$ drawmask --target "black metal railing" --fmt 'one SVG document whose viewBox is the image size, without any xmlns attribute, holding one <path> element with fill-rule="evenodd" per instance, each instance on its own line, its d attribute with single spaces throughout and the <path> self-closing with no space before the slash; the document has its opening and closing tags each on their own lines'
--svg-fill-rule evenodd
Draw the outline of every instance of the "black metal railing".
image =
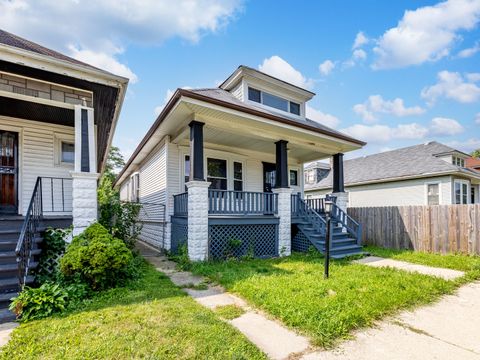
<svg viewBox="0 0 480 360">
<path fill-rule="evenodd" d="M 186 192 L 179 194 L 173 196 L 174 198 L 174 216 L 187 216 L 188 214 L 188 194 L 189 193 Z"/>
<path fill-rule="evenodd" d="M 43 206 L 42 208 L 44 213 L 72 213 L 72 206 L 73 178 L 45 177 L 41 177 L 41 193 Z"/>
<path fill-rule="evenodd" d="M 278 213 L 278 195 L 273 193 L 259 192 L 231 191 L 221 190 L 209 190 L 208 195 L 209 214 L 216 215 L 274 215 Z"/>
<path fill-rule="evenodd" d="M 27 279 L 31 256 L 40 221 L 43 215 L 42 208 L 42 182 L 39 176 L 36 181 L 34 189 L 25 218 L 17 244 L 15 252 L 16 254 L 18 269 L 18 276 L 20 291 L 24 287 Z"/>
</svg>

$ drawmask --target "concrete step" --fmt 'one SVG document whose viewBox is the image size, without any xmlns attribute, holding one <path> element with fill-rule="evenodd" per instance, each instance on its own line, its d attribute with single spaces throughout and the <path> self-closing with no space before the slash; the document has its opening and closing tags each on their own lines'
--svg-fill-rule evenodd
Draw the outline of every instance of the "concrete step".
<svg viewBox="0 0 480 360">
<path fill-rule="evenodd" d="M 348 255 L 345 254 L 349 254 L 351 255 L 355 254 L 359 254 L 363 253 L 362 246 L 356 245 L 347 245 L 345 246 L 337 247 L 331 250 L 331 255 L 334 256 L 340 256 L 344 257 Z"/>
<path fill-rule="evenodd" d="M 15 275 L 15 277 L 11 277 L 3 279 L 0 279 L 0 292 L 8 292 L 17 291 L 18 289 L 18 279 Z M 28 276 L 27 279 L 26 283 L 31 285 L 34 281 L 34 277 L 32 276 Z"/>
</svg>

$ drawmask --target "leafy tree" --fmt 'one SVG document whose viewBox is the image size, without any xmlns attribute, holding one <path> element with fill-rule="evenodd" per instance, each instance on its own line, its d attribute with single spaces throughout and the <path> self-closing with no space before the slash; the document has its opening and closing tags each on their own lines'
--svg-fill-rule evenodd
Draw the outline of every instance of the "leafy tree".
<svg viewBox="0 0 480 360">
<path fill-rule="evenodd" d="M 480 149 L 475 149 L 477 150 L 472 151 L 471 156 L 475 158 L 480 158 Z"/>
</svg>

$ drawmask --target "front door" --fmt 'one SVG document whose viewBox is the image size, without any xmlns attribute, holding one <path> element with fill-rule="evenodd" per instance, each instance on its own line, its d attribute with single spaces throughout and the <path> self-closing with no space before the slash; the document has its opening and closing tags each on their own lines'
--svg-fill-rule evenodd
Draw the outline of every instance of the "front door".
<svg viewBox="0 0 480 360">
<path fill-rule="evenodd" d="M 0 214 L 17 214 L 17 187 L 18 165 L 18 133 L 0 130 Z"/>
<path fill-rule="evenodd" d="M 272 192 L 272 190 L 275 186 L 276 166 L 276 164 L 263 162 L 263 178 L 264 182 L 263 189 L 264 192 Z"/>
</svg>

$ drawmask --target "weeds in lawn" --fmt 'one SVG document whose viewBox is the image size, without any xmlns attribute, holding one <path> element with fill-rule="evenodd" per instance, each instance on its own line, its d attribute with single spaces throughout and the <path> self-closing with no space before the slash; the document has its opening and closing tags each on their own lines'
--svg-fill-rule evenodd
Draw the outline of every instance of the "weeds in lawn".
<svg viewBox="0 0 480 360">
<path fill-rule="evenodd" d="M 226 320 L 232 320 L 239 317 L 245 313 L 245 312 L 241 307 L 232 304 L 232 305 L 217 306 L 214 310 L 220 317 Z"/>
</svg>

